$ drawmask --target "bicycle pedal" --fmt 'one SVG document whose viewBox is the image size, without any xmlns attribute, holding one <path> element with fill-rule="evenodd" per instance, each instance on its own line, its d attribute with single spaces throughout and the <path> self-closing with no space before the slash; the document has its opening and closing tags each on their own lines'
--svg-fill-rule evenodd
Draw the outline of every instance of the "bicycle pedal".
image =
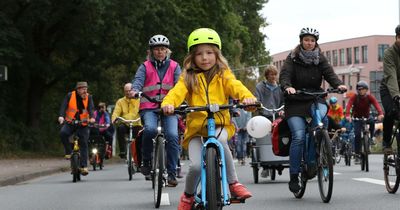
<svg viewBox="0 0 400 210">
<path fill-rule="evenodd" d="M 230 203 L 232 204 L 245 203 L 245 200 L 247 199 L 241 199 L 234 197 L 232 198 L 230 198 Z"/>
</svg>

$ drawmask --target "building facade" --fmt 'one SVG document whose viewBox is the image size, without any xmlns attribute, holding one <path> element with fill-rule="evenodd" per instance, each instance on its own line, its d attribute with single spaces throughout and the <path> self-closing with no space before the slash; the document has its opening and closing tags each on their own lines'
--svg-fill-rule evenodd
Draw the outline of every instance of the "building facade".
<svg viewBox="0 0 400 210">
<path fill-rule="evenodd" d="M 345 106 L 348 97 L 353 94 L 355 94 L 357 82 L 361 80 L 366 81 L 369 85 L 369 92 L 376 97 L 380 103 L 379 85 L 383 75 L 383 57 L 385 49 L 386 49 L 393 44 L 395 40 L 395 36 L 385 35 L 373 35 L 362 37 L 342 40 L 319 44 L 322 52 L 325 55 L 339 77 L 348 88 L 348 92 L 342 95 L 337 94 L 335 95 L 341 103 L 341 105 Z M 274 65 L 280 70 L 284 63 L 286 58 L 290 52 L 290 50 L 272 55 Z M 328 85 L 326 82 L 322 85 L 327 89 Z"/>
</svg>

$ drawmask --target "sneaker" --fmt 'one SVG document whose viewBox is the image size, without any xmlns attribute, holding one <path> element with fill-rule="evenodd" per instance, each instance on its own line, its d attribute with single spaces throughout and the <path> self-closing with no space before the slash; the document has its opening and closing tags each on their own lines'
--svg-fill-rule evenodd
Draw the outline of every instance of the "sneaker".
<svg viewBox="0 0 400 210">
<path fill-rule="evenodd" d="M 168 175 L 168 179 L 167 182 L 169 187 L 176 187 L 178 185 L 178 181 L 176 180 L 175 175 Z"/>
<path fill-rule="evenodd" d="M 141 166 L 141 173 L 145 176 L 149 176 L 151 171 L 151 166 L 150 162 L 146 161 L 144 161 Z"/>
<path fill-rule="evenodd" d="M 84 176 L 88 175 L 89 172 L 87 167 L 84 167 L 80 169 L 80 173 Z"/>
<path fill-rule="evenodd" d="M 69 154 L 65 155 L 64 157 L 66 160 L 70 160 L 71 159 L 71 155 Z"/>
<path fill-rule="evenodd" d="M 176 209 L 181 210 L 191 210 L 194 202 L 194 196 L 187 197 L 185 194 L 186 193 L 183 193 L 180 198 L 180 203 L 179 201 L 178 208 Z"/>
<path fill-rule="evenodd" d="M 290 176 L 290 180 L 288 186 L 289 184 L 289 190 L 293 193 L 297 193 L 301 190 L 301 186 L 299 184 L 299 179 L 298 174 L 291 174 Z"/>
<path fill-rule="evenodd" d="M 231 184 L 230 183 L 229 188 L 230 192 L 232 197 L 236 197 L 238 199 L 246 199 L 252 197 L 252 194 L 248 191 L 246 187 L 238 182 L 235 183 Z"/>
</svg>

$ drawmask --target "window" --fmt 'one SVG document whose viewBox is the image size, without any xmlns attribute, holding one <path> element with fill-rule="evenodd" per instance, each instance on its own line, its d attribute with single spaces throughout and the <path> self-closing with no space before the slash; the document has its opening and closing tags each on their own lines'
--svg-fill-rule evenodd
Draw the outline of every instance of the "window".
<svg viewBox="0 0 400 210">
<path fill-rule="evenodd" d="M 379 44 L 378 47 L 378 61 L 380 62 L 384 61 L 383 60 L 384 51 L 390 46 L 387 44 Z"/>
<path fill-rule="evenodd" d="M 360 57 L 359 52 L 359 47 L 354 47 L 354 62 L 355 64 L 359 64 L 360 63 L 359 58 Z"/>
<path fill-rule="evenodd" d="M 362 63 L 368 63 L 368 46 L 365 45 L 361 47 L 362 49 Z"/>
<path fill-rule="evenodd" d="M 338 65 L 343 66 L 345 63 L 345 58 L 344 49 L 339 49 L 340 61 L 339 59 L 340 64 Z"/>
<path fill-rule="evenodd" d="M 346 48 L 347 62 L 348 65 L 352 64 L 352 49 L 350 48 Z"/>
<path fill-rule="evenodd" d="M 338 54 L 337 50 L 334 50 L 332 51 L 333 55 L 333 66 L 337 66 L 338 64 Z"/>
<path fill-rule="evenodd" d="M 331 58 L 331 51 L 327 51 L 326 53 L 326 57 L 328 61 L 329 65 L 330 64 L 332 63 Z"/>
</svg>

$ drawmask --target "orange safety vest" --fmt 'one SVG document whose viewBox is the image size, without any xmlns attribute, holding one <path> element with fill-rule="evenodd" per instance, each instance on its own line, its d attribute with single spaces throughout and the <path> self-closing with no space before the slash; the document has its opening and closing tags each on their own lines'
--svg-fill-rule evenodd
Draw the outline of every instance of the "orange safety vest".
<svg viewBox="0 0 400 210">
<path fill-rule="evenodd" d="M 75 116 L 76 112 L 78 112 L 76 97 L 76 91 L 72 91 L 72 93 L 67 107 L 65 120 L 68 122 L 73 122 L 71 121 L 75 120 Z M 88 124 L 89 118 L 89 113 L 87 109 L 88 105 L 88 101 L 89 95 L 83 100 L 84 109 L 83 109 L 81 114 L 80 115 L 80 120 L 82 121 L 82 125 L 85 126 L 89 125 Z"/>
</svg>

